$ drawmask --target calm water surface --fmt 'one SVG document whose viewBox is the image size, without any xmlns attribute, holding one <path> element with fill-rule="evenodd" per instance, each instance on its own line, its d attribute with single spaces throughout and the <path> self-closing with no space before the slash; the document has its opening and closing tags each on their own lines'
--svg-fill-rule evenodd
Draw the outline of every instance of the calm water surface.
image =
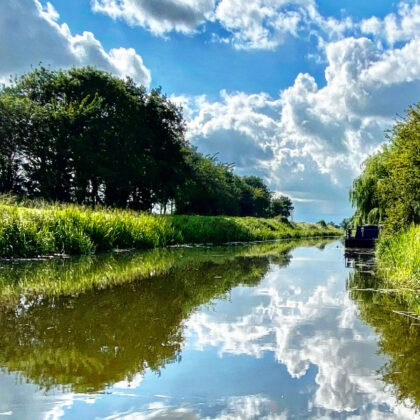
<svg viewBox="0 0 420 420">
<path fill-rule="evenodd" d="M 33 419 L 43 418 L 88 419 L 204 418 L 355 419 L 417 419 L 420 400 L 420 328 L 409 318 L 396 314 L 392 309 L 402 309 L 394 297 L 373 292 L 349 290 L 371 286 L 374 281 L 369 275 L 369 265 L 357 270 L 346 263 L 340 241 L 287 243 L 210 249 L 182 249 L 150 253 L 160 271 L 151 269 L 148 275 L 140 280 L 110 289 L 86 293 L 78 297 L 29 301 L 0 312 L 0 418 Z M 120 267 L 121 276 L 130 276 L 128 266 L 139 254 L 126 254 L 64 261 L 58 269 L 52 262 L 37 263 L 29 268 L 38 275 L 61 276 L 86 277 L 93 268 L 114 271 Z M 17 270 L 15 276 L 24 275 Z"/>
</svg>

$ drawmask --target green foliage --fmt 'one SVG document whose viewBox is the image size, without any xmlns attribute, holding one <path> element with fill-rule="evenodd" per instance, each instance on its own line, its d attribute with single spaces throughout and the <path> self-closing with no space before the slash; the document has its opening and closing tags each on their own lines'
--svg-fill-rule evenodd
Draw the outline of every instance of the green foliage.
<svg viewBox="0 0 420 420">
<path fill-rule="evenodd" d="M 270 210 L 272 194 L 261 178 L 254 176 L 247 176 L 242 178 L 240 206 L 240 215 L 244 216 L 267 217 L 272 216 Z"/>
<path fill-rule="evenodd" d="M 270 205 L 270 213 L 271 217 L 282 216 L 287 218 L 291 216 L 291 214 L 294 209 L 292 202 L 290 198 L 285 196 L 280 196 L 280 197 L 272 199 Z"/>
<path fill-rule="evenodd" d="M 237 199 L 237 185 L 238 177 L 232 173 L 232 167 L 218 162 L 216 156 L 210 157 L 206 157 L 202 155 L 194 150 L 189 150 L 186 156 L 188 165 L 185 182 L 179 188 L 175 196 L 175 203 L 176 213 L 180 214 L 223 215 L 231 215 L 238 214 L 239 209 Z"/>
<path fill-rule="evenodd" d="M 391 236 L 385 236 L 381 237 L 377 245 L 378 265 L 380 273 L 391 287 L 409 288 L 417 290 L 420 294 L 420 226 L 413 226 L 408 229 L 401 231 Z"/>
<path fill-rule="evenodd" d="M 379 223 L 383 220 L 385 213 L 385 209 L 379 191 L 380 184 L 388 177 L 388 173 L 385 164 L 384 154 L 386 149 L 370 157 L 364 163 L 364 171 L 359 177 L 354 180 L 352 188 L 350 192 L 350 196 L 352 204 L 356 209 L 353 219 L 354 225 L 365 224 L 372 224 Z"/>
<path fill-rule="evenodd" d="M 237 241 L 269 240 L 274 239 L 311 236 L 338 235 L 342 232 L 331 227 L 324 228 L 301 224 L 285 223 L 275 219 L 267 219 L 215 216 L 164 216 L 144 214 L 129 210 L 103 209 L 61 204 L 52 205 L 38 201 L 33 208 L 31 202 L 25 202 L 25 206 L 11 203 L 10 199 L 6 199 L 6 204 L 0 204 L 0 257 L 30 257 L 54 253 L 79 254 L 86 254 L 115 249 L 164 247 L 171 244 L 211 242 L 218 243 Z"/>
<path fill-rule="evenodd" d="M 413 223 L 418 224 L 420 220 L 420 103 L 415 107 L 408 109 L 407 117 L 395 125 L 391 134 L 389 144 L 376 154 L 365 160 L 363 173 L 354 182 L 350 194 L 351 202 L 356 209 L 353 219 L 353 224 L 374 223 L 384 222 L 388 233 L 397 231 Z"/>
<path fill-rule="evenodd" d="M 47 206 L 43 208 L 27 208 L 0 204 L 0 257 L 30 257 L 54 253 L 79 254 L 87 254 L 117 248 L 148 248 L 162 246 L 172 243 L 176 240 L 176 235 L 171 226 L 169 220 L 162 217 L 117 210 L 105 209 L 98 211 L 73 205 L 61 206 Z"/>
<path fill-rule="evenodd" d="M 407 117 L 395 126 L 392 135 L 392 141 L 388 151 L 385 154 L 385 164 L 389 174 L 388 179 L 380 184 L 380 193 L 386 209 L 386 227 L 391 231 L 396 231 L 413 223 L 417 224 L 420 223 L 420 102 L 416 108 L 410 108 Z"/>
<path fill-rule="evenodd" d="M 351 217 L 347 218 L 344 218 L 340 224 L 341 225 L 339 225 L 341 229 L 345 230 L 349 228 L 353 225 L 353 218 Z"/>
<path fill-rule="evenodd" d="M 108 73 L 89 67 L 55 71 L 41 67 L 15 80 L 13 85 L 0 91 L 0 192 L 17 194 L 46 200 L 150 211 L 158 204 L 165 214 L 167 206 L 175 204 L 177 214 L 225 215 L 267 217 L 280 215 L 288 217 L 294 206 L 286 196 L 272 202 L 272 194 L 262 179 L 254 176 L 241 177 L 234 174 L 232 165 L 219 162 L 216 156 L 206 157 L 191 148 L 185 138 L 185 124 L 181 110 L 157 89 L 147 92 L 143 86 L 137 86 L 131 79 L 121 80 Z"/>
<path fill-rule="evenodd" d="M 255 176 L 249 176 L 241 177 L 234 174 L 232 165 L 219 162 L 216 156 L 206 157 L 194 150 L 189 150 L 186 155 L 188 169 L 185 182 L 179 187 L 175 196 L 175 208 L 177 214 L 224 215 L 263 217 L 272 217 L 276 215 L 272 211 L 272 194 L 262 179 Z M 275 202 L 277 211 L 283 211 L 287 217 L 287 206 L 291 206 L 291 200 L 284 196 L 282 203 Z"/>
<path fill-rule="evenodd" d="M 184 149 L 187 145 L 184 136 L 185 127 L 181 111 L 157 89 L 147 93 L 144 87 L 135 85 L 131 79 L 122 80 L 102 71 L 90 67 L 60 71 L 52 71 L 41 67 L 23 76 L 12 85 L 0 92 L 0 191 L 17 193 L 48 200 L 94 204 L 150 210 L 156 202 L 167 202 L 181 181 L 184 168 Z"/>
</svg>

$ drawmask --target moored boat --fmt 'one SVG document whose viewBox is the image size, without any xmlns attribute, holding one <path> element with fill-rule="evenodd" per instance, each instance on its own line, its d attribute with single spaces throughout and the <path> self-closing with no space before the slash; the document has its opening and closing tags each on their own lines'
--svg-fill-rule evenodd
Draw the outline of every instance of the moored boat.
<svg viewBox="0 0 420 420">
<path fill-rule="evenodd" d="M 350 248 L 370 248 L 374 247 L 375 242 L 379 235 L 381 229 L 381 225 L 361 225 L 354 229 L 347 229 L 346 234 L 345 243 L 345 247 Z"/>
</svg>

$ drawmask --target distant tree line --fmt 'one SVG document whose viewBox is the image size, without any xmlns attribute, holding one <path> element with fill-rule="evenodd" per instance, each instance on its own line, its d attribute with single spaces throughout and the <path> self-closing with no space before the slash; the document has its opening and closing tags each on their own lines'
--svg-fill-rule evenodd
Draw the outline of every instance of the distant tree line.
<svg viewBox="0 0 420 420">
<path fill-rule="evenodd" d="M 150 211 L 157 205 L 166 210 L 170 202 L 179 214 L 233 215 L 267 217 L 280 216 L 289 217 L 294 206 L 288 197 L 275 198 L 261 178 L 253 176 L 241 177 L 233 173 L 232 165 L 222 163 L 215 157 L 204 156 L 188 144 L 185 138 L 186 127 L 181 108 L 172 103 L 158 88 L 149 92 L 129 79 L 122 80 L 102 71 L 89 67 L 55 71 L 41 67 L 22 76 L 0 91 L 0 192 L 54 201 L 71 202 L 92 205 L 101 205 Z"/>
<path fill-rule="evenodd" d="M 413 224 L 418 224 L 420 220 L 420 102 L 415 106 L 411 107 L 404 118 L 395 124 L 390 134 L 388 143 L 377 153 L 369 157 L 364 163 L 364 168 L 362 174 L 354 180 L 350 194 L 350 198 L 355 209 L 355 213 L 351 221 L 345 219 L 344 223 L 356 225 L 364 223 L 384 223 L 386 228 L 390 232 L 394 232 Z"/>
</svg>

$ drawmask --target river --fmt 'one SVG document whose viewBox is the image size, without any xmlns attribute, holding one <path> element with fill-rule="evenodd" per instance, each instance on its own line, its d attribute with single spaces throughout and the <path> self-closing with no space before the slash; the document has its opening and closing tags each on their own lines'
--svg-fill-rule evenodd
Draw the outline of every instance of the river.
<svg viewBox="0 0 420 420">
<path fill-rule="evenodd" d="M 2 263 L 0 273 L 13 286 L 22 281 L 52 280 L 87 284 L 92 277 L 114 278 L 119 285 L 111 288 L 101 287 L 70 297 L 20 297 L 19 302 L 0 311 L 0 418 L 33 419 L 147 419 L 151 418 L 214 419 L 411 419 L 419 418 L 420 392 L 420 327 L 414 320 L 399 313 L 403 309 L 395 296 L 361 289 L 374 285 L 368 258 L 356 266 L 345 258 L 342 243 L 337 240 L 312 240 L 210 248 L 185 248 L 15 264 Z M 147 270 L 137 269 L 142 264 Z"/>
</svg>

